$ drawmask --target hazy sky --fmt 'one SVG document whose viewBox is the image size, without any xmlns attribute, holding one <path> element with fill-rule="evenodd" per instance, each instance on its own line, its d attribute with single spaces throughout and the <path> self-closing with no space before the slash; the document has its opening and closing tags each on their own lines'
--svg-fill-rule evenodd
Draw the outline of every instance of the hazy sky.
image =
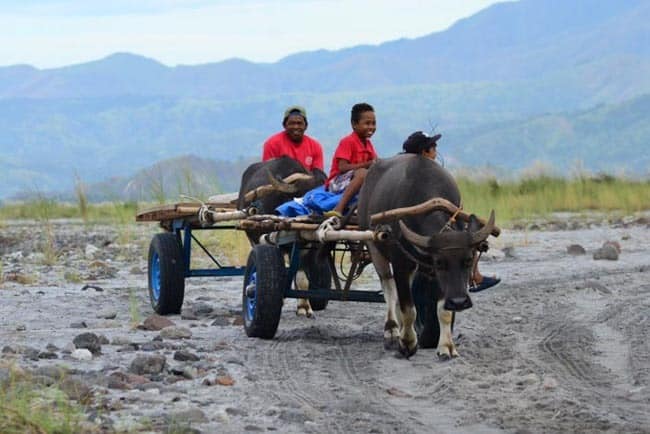
<svg viewBox="0 0 650 434">
<path fill-rule="evenodd" d="M 445 29 L 459 19 L 470 15 L 498 0 L 186 0 L 0 0 L 0 65 L 25 64 L 46 68 L 94 60 L 115 52 L 130 52 L 154 58 L 168 65 L 208 63 L 236 57 L 258 62 L 273 62 L 291 53 L 322 48 L 335 49 L 362 44 L 374 44 L 404 37 L 412 38 Z"/>
</svg>

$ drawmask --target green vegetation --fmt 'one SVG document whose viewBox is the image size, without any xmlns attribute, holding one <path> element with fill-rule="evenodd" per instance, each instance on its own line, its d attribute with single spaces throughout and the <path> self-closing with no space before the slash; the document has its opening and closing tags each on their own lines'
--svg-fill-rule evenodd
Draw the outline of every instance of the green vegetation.
<svg viewBox="0 0 650 434">
<path fill-rule="evenodd" d="M 493 178 L 480 181 L 461 176 L 457 178 L 463 198 L 464 209 L 486 218 L 491 209 L 495 209 L 499 224 L 506 226 L 511 221 L 548 215 L 553 212 L 582 212 L 588 210 L 630 215 L 643 210 L 650 210 L 650 180 L 633 180 L 606 175 L 590 176 L 580 175 L 573 179 L 566 179 L 558 176 L 542 173 L 518 180 L 504 181 Z M 0 207 L 0 221 L 8 219 L 41 219 L 47 225 L 53 218 L 83 218 L 84 212 L 88 222 L 107 222 L 123 226 L 124 242 L 131 239 L 136 212 L 156 204 L 139 204 L 135 202 L 91 203 L 82 208 L 77 204 L 56 202 L 52 200 L 40 199 L 21 203 L 7 204 Z M 243 234 L 232 234 L 227 231 L 206 231 L 200 238 L 209 248 L 219 245 L 218 251 L 228 252 L 227 260 L 240 263 L 245 260 L 248 244 Z M 47 253 L 47 246 L 53 244 L 46 241 L 43 253 Z M 53 258 L 56 252 L 52 249 L 47 258 Z"/>
<path fill-rule="evenodd" d="M 39 433 L 58 433 L 62 434 L 88 432 L 93 432 L 82 425 L 84 418 L 82 405 L 70 400 L 67 394 L 55 385 L 49 386 L 41 385 L 33 381 L 21 371 L 9 366 L 8 368 L 11 374 L 8 380 L 0 384 L 0 432 L 8 434 Z"/>
<path fill-rule="evenodd" d="M 650 180 L 642 181 L 626 180 L 605 175 L 593 178 L 583 177 L 570 180 L 546 175 L 540 175 L 534 178 L 523 179 L 518 181 L 502 182 L 492 179 L 485 182 L 472 181 L 465 178 L 458 180 L 463 198 L 464 209 L 487 218 L 491 209 L 495 210 L 498 222 L 501 226 L 510 221 L 546 215 L 552 212 L 582 212 L 587 210 L 602 211 L 613 214 L 629 214 L 650 209 Z"/>
</svg>

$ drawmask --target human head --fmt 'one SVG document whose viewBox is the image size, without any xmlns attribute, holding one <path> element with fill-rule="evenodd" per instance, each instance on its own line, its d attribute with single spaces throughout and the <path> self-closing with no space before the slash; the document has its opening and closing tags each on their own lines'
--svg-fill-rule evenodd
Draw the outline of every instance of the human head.
<svg viewBox="0 0 650 434">
<path fill-rule="evenodd" d="M 441 134 L 437 134 L 433 136 L 429 136 L 421 131 L 416 131 L 409 136 L 403 144 L 403 149 L 405 153 L 422 154 L 431 158 L 435 158 L 435 153 L 437 142 L 441 137 Z"/>
<path fill-rule="evenodd" d="M 353 106 L 351 112 L 351 124 L 354 131 L 362 140 L 368 139 L 373 135 L 376 130 L 376 119 L 374 109 L 370 104 L 364 103 L 358 103 Z"/>
<path fill-rule="evenodd" d="M 285 110 L 282 124 L 287 134 L 292 141 L 297 143 L 301 142 L 308 125 L 306 110 L 300 106 L 290 106 Z"/>
</svg>

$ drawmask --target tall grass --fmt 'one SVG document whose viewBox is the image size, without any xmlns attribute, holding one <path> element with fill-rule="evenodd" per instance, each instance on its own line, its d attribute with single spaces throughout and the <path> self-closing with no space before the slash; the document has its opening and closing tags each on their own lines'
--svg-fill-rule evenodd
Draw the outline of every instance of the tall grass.
<svg viewBox="0 0 650 434">
<path fill-rule="evenodd" d="M 75 174 L 75 178 L 74 187 L 77 203 L 81 217 L 85 223 L 88 221 L 88 200 L 86 192 L 86 185 L 82 181 L 78 174 Z"/>
<path fill-rule="evenodd" d="M 90 431 L 81 424 L 85 418 L 82 406 L 70 400 L 66 394 L 55 385 L 47 387 L 32 381 L 29 377 L 9 366 L 10 378 L 0 384 L 0 432 L 10 434 L 37 433 L 53 433 L 70 434 Z"/>
<path fill-rule="evenodd" d="M 650 181 L 637 181 L 621 179 L 608 176 L 590 177 L 581 177 L 574 179 L 566 179 L 544 175 L 515 181 L 498 181 L 492 178 L 481 183 L 464 178 L 458 180 L 465 210 L 470 211 L 478 215 L 487 216 L 490 210 L 494 208 L 501 223 L 516 220 L 547 215 L 553 212 L 568 212 L 599 211 L 618 214 L 633 214 L 640 211 L 650 210 Z"/>
<path fill-rule="evenodd" d="M 486 217 L 491 209 L 496 209 L 498 224 L 503 225 L 511 221 L 546 215 L 553 212 L 565 211 L 577 213 L 590 210 L 607 212 L 613 214 L 633 214 L 640 211 L 650 210 L 650 180 L 632 180 L 605 175 L 595 176 L 578 176 L 572 179 L 545 174 L 540 174 L 518 180 L 502 181 L 494 178 L 478 181 L 463 177 L 456 178 L 462 194 L 464 210 Z M 134 218 L 139 206 L 144 207 L 149 205 L 116 200 L 112 202 L 95 204 L 87 203 L 82 207 L 79 199 L 77 204 L 57 202 L 40 197 L 30 201 L 0 206 L 0 220 L 13 219 L 38 219 L 47 224 L 52 218 L 84 218 L 88 222 L 121 224 L 125 231 L 125 238 L 129 238 Z M 161 185 L 155 201 L 170 201 L 162 194 L 164 190 Z M 222 240 L 227 245 L 233 240 Z M 184 183 L 191 183 L 188 177 Z"/>
</svg>

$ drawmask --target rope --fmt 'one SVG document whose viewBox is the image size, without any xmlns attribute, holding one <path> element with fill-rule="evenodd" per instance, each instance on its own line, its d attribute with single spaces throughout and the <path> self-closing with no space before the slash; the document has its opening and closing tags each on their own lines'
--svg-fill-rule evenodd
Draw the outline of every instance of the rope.
<svg viewBox="0 0 650 434">
<path fill-rule="evenodd" d="M 208 206 L 201 200 L 197 198 L 188 195 L 180 194 L 180 197 L 187 199 L 193 202 L 199 203 L 200 205 L 198 212 L 198 218 L 200 223 L 204 226 L 212 222 L 210 219 L 211 211 Z"/>
</svg>

